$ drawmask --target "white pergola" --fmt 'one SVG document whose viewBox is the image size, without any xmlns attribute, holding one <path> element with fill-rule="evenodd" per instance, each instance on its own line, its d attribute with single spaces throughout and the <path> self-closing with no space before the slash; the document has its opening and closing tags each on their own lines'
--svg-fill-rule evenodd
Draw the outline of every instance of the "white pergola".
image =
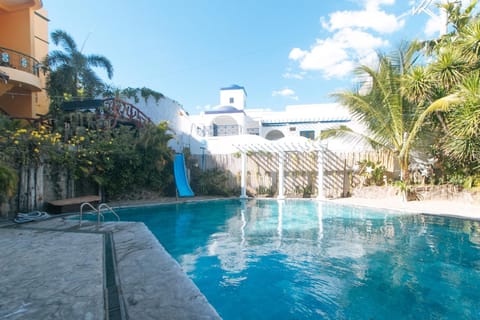
<svg viewBox="0 0 480 320">
<path fill-rule="evenodd" d="M 277 199 L 285 199 L 284 188 L 284 170 L 285 152 L 317 152 L 317 166 L 318 172 L 316 184 L 318 192 L 317 199 L 324 199 L 323 186 L 323 170 L 324 152 L 326 148 L 320 141 L 315 141 L 299 136 L 292 136 L 273 141 L 270 141 L 262 138 L 263 141 L 248 142 L 248 141 L 236 143 L 232 145 L 241 152 L 241 193 L 240 198 L 244 199 L 247 198 L 246 191 L 247 154 L 250 152 L 267 152 L 274 153 L 279 155 L 278 178 L 278 195 Z"/>
</svg>

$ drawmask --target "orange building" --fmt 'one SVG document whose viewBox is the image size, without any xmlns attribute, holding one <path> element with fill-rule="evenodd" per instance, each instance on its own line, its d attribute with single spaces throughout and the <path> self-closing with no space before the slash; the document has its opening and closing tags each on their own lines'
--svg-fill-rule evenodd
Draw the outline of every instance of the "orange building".
<svg viewBox="0 0 480 320">
<path fill-rule="evenodd" d="M 45 88 L 46 78 L 41 68 L 41 62 L 48 53 L 48 17 L 41 0 L 0 0 L 0 112 L 15 117 L 35 118 L 48 112 L 49 102 Z"/>
</svg>

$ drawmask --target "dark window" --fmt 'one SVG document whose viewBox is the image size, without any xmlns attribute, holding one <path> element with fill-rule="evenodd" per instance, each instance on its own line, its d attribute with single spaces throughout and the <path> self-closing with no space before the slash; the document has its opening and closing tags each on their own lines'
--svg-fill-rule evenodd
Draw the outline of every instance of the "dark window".
<svg viewBox="0 0 480 320">
<path fill-rule="evenodd" d="M 234 98 L 232 97 L 229 98 L 229 103 L 233 104 L 234 102 Z"/>
<path fill-rule="evenodd" d="M 300 131 L 300 136 L 306 137 L 306 138 L 314 140 L 315 138 L 315 132 L 312 130 L 308 130 L 310 131 Z"/>
</svg>

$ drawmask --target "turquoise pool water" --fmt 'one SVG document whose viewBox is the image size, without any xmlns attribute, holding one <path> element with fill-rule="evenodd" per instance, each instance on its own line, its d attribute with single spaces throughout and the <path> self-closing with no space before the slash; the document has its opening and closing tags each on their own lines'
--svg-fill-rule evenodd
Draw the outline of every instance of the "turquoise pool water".
<svg viewBox="0 0 480 320">
<path fill-rule="evenodd" d="M 117 210 L 122 220 L 143 221 L 184 269 L 224 319 L 480 319 L 480 222 L 476 221 L 425 215 L 402 215 L 398 213 L 357 208 L 312 201 L 289 200 L 285 201 L 255 200 L 250 201 L 228 200 L 175 205 L 166 205 Z"/>
</svg>

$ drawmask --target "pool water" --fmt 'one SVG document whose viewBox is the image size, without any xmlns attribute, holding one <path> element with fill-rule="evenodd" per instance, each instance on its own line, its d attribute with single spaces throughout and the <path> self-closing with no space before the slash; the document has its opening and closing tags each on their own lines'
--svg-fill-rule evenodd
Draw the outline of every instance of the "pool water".
<svg viewBox="0 0 480 320">
<path fill-rule="evenodd" d="M 411 215 L 330 204 L 322 202 L 294 200 L 279 201 L 271 200 L 227 200 L 133 208 L 117 210 L 123 221 L 143 221 L 166 249 L 180 264 L 224 319 L 480 319 L 480 221 L 424 215 Z"/>
</svg>

